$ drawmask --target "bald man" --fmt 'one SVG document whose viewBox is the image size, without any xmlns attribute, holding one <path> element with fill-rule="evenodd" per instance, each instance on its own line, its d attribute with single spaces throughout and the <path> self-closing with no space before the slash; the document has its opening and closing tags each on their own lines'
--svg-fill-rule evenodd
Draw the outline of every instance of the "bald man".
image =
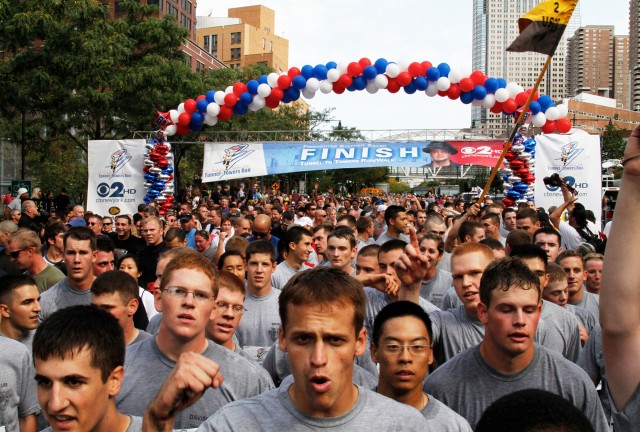
<svg viewBox="0 0 640 432">
<path fill-rule="evenodd" d="M 276 260 L 279 261 L 278 244 L 280 240 L 278 237 L 271 235 L 272 222 L 270 217 L 265 214 L 260 214 L 255 217 L 251 236 L 246 239 L 250 242 L 257 240 L 263 240 L 267 241 L 273 245 L 276 251 Z"/>
</svg>

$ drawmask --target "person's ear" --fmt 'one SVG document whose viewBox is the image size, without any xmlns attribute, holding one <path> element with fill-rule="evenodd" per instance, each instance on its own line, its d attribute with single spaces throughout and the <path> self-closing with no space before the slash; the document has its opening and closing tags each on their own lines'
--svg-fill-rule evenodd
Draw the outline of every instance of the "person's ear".
<svg viewBox="0 0 640 432">
<path fill-rule="evenodd" d="M 287 345 L 285 335 L 284 327 L 281 325 L 279 326 L 278 335 L 278 348 L 283 352 L 287 352 Z"/>
<path fill-rule="evenodd" d="M 127 306 L 128 310 L 128 314 L 129 316 L 133 316 L 136 312 L 138 310 L 139 304 L 138 300 L 139 299 L 135 298 L 131 300 L 130 300 Z"/>
<path fill-rule="evenodd" d="M 478 318 L 483 324 L 487 325 L 488 308 L 483 302 L 481 302 L 477 304 Z"/>
<path fill-rule="evenodd" d="M 355 355 L 356 357 L 360 356 L 365 353 L 366 347 L 367 337 L 366 332 L 366 328 L 363 327 L 359 332 L 356 338 Z"/>
<path fill-rule="evenodd" d="M 111 373 L 108 378 L 107 381 L 109 392 L 109 397 L 115 398 L 120 391 L 121 386 L 124 375 L 124 370 L 123 366 L 117 366 Z"/>
</svg>

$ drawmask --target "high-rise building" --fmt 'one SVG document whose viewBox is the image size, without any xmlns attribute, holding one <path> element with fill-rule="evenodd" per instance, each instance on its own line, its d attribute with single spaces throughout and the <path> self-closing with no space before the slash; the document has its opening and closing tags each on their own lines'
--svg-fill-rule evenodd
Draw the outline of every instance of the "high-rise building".
<svg viewBox="0 0 640 432">
<path fill-rule="evenodd" d="M 629 90 L 630 86 L 628 70 L 629 70 L 629 36 L 623 35 L 615 35 L 613 43 L 613 72 L 612 70 L 613 80 L 612 97 L 616 99 L 619 107 L 629 110 L 631 109 L 631 103 L 629 95 Z"/>
<path fill-rule="evenodd" d="M 181 48 L 185 55 L 185 62 L 195 71 L 199 71 L 205 69 L 219 69 L 226 66 L 223 63 L 196 44 L 196 0 L 137 0 L 143 4 L 159 6 L 158 16 L 170 15 L 174 17 L 179 25 L 185 28 L 189 33 Z M 116 18 L 121 16 L 127 11 L 123 6 L 124 1 L 114 0 L 98 0 L 103 4 L 108 5 L 111 16 Z"/>
<path fill-rule="evenodd" d="M 538 4 L 542 0 L 473 0 L 473 34 L 472 67 L 492 77 L 501 77 L 510 82 L 515 82 L 526 88 L 532 88 L 546 60 L 546 55 L 531 52 L 521 53 L 507 52 L 506 49 L 519 34 L 518 19 Z M 546 74 L 538 90 L 542 94 L 546 94 L 559 103 L 565 94 L 565 60 L 567 40 L 580 25 L 580 7 L 579 2 L 571 20 L 557 49 Z M 509 132 L 513 124 L 513 120 L 510 116 L 497 115 L 481 107 L 472 107 L 472 127 L 479 128 L 491 135 L 498 136 Z"/>
<path fill-rule="evenodd" d="M 253 64 L 263 64 L 279 72 L 288 70 L 288 58 L 289 44 L 288 40 L 274 34 L 275 18 L 275 11 L 261 5 L 243 7 L 228 9 L 228 17 L 212 17 L 198 16 L 197 21 L 197 41 L 207 52 L 221 60 L 232 68 L 238 68 Z"/>
<path fill-rule="evenodd" d="M 640 111 L 640 0 L 630 0 L 629 19 L 629 60 L 630 100 L 631 109 L 635 111 Z"/>
</svg>

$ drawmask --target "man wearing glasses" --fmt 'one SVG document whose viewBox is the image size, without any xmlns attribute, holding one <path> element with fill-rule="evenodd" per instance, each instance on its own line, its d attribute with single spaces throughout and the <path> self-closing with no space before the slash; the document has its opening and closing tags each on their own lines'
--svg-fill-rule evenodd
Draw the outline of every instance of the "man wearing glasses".
<svg viewBox="0 0 640 432">
<path fill-rule="evenodd" d="M 99 215 L 92 215 L 88 218 L 87 225 L 94 233 L 98 237 L 103 235 L 102 231 L 103 223 L 102 217 Z"/>
<path fill-rule="evenodd" d="M 264 240 L 272 244 L 276 252 L 276 260 L 279 258 L 278 253 L 278 244 L 280 239 L 272 235 L 271 232 L 272 222 L 270 217 L 264 214 L 262 214 L 255 217 L 251 236 L 246 239 L 250 242 L 257 240 Z"/>
<path fill-rule="evenodd" d="M 102 234 L 107 235 L 111 234 L 113 231 L 113 218 L 109 216 L 105 216 L 102 220 Z"/>
<path fill-rule="evenodd" d="M 54 266 L 48 264 L 44 259 L 41 252 L 42 245 L 40 239 L 36 233 L 28 229 L 23 229 L 18 230 L 11 238 L 7 248 L 8 254 L 12 261 L 14 261 L 21 270 L 27 272 L 35 281 L 39 292 L 41 293 L 45 291 L 62 280 L 65 276 L 62 272 Z"/>
<path fill-rule="evenodd" d="M 206 339 L 205 328 L 216 312 L 216 299 L 218 292 L 218 276 L 210 261 L 197 252 L 189 250 L 176 255 L 166 266 L 162 274 L 159 291 L 156 295 L 156 308 L 163 313 L 157 336 L 131 346 L 127 349 L 123 384 L 116 401 L 119 411 L 131 415 L 143 415 L 149 404 L 160 389 L 164 380 L 173 372 L 177 362 L 201 361 L 219 369 L 224 378 L 218 389 L 207 389 L 198 402 L 177 415 L 175 429 L 196 428 L 210 416 L 231 401 L 254 396 L 274 387 L 268 374 L 257 365 L 234 353 Z M 174 372 L 179 373 L 179 364 Z"/>
<path fill-rule="evenodd" d="M 433 361 L 433 353 L 431 343 L 431 322 L 427 313 L 417 304 L 406 301 L 397 301 L 386 306 L 379 312 L 374 321 L 371 349 L 372 359 L 379 364 L 379 380 L 376 392 L 402 403 L 412 406 L 421 412 L 429 425 L 428 431 L 471 432 L 471 428 L 466 420 L 422 389 L 423 382 Z"/>
</svg>

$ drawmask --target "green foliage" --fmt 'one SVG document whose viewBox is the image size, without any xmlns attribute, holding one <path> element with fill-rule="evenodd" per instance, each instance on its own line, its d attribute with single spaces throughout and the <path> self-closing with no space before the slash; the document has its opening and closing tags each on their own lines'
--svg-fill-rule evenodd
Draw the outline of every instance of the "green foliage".
<svg viewBox="0 0 640 432">
<path fill-rule="evenodd" d="M 623 135 L 623 131 L 610 120 L 606 127 L 602 140 L 602 160 L 613 159 L 620 159 L 623 157 L 626 144 Z"/>
<path fill-rule="evenodd" d="M 388 180 L 389 186 L 389 192 L 393 194 L 398 194 L 407 193 L 411 191 L 411 189 L 409 185 L 405 183 L 394 180 L 396 179 L 391 178 Z"/>
</svg>

